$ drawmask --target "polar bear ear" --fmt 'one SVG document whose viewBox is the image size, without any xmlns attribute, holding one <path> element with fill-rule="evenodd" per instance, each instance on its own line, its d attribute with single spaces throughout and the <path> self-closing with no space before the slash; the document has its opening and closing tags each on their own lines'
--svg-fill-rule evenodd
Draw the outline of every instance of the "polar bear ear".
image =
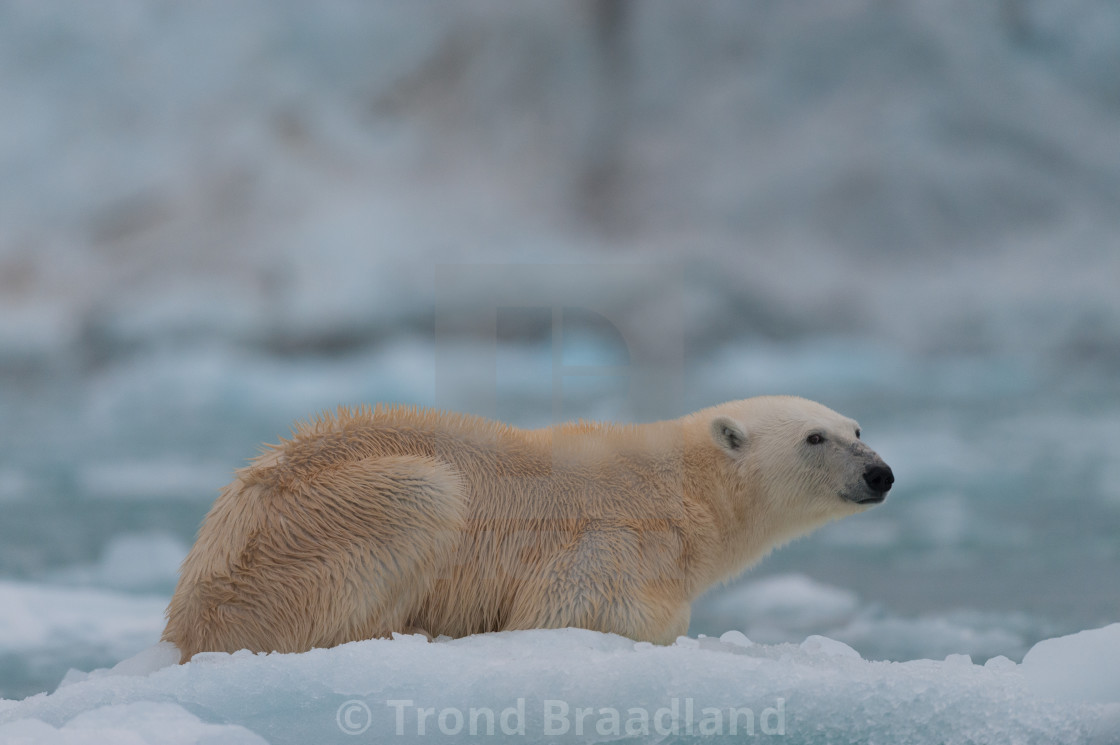
<svg viewBox="0 0 1120 745">
<path fill-rule="evenodd" d="M 739 451 L 746 444 L 746 435 L 743 429 L 738 423 L 726 416 L 718 416 L 711 423 L 711 433 L 714 440 L 722 449 L 731 452 Z"/>
</svg>

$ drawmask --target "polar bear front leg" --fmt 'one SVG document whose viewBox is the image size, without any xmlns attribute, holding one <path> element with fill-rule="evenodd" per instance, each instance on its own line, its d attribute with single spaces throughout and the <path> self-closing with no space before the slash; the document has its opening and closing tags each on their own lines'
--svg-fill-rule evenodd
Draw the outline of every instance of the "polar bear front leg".
<svg viewBox="0 0 1120 745">
<path fill-rule="evenodd" d="M 573 627 L 590 629 L 662 644 L 671 644 L 678 636 L 687 632 L 690 610 L 671 590 L 678 584 L 660 577 L 648 577 L 648 557 L 644 557 L 640 537 L 628 528 L 590 529 L 570 542 L 536 572 L 523 579 L 504 629 L 558 628 Z"/>
</svg>

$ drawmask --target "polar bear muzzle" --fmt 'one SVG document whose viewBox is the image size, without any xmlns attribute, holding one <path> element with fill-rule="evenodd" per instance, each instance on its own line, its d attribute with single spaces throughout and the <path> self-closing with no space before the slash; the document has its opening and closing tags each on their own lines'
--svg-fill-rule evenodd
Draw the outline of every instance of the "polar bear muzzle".
<svg viewBox="0 0 1120 745">
<path fill-rule="evenodd" d="M 876 504 L 883 501 L 894 482 L 893 472 L 888 465 L 880 461 L 869 466 L 862 475 L 868 491 L 865 495 L 851 500 L 859 504 Z"/>
</svg>

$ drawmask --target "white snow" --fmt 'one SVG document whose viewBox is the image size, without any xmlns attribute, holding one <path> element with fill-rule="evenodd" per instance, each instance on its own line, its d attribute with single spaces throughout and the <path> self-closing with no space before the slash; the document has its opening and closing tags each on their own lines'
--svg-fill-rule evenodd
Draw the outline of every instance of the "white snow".
<svg viewBox="0 0 1120 745">
<path fill-rule="evenodd" d="M 1064 701 L 1085 701 L 1120 704 L 1120 622 L 1102 628 L 1082 631 L 1075 634 L 1038 642 L 1024 657 L 1022 667 L 1032 690 L 1039 696 Z"/>
<path fill-rule="evenodd" d="M 810 654 L 822 654 L 831 656 L 861 659 L 859 652 L 842 642 L 819 635 L 811 635 L 802 642 L 799 648 L 803 651 Z"/>
<path fill-rule="evenodd" d="M 1035 691 L 1035 663 L 974 665 L 967 655 L 899 663 L 869 662 L 845 645 L 823 637 L 810 637 L 800 645 L 744 645 L 740 634 L 725 639 L 683 638 L 673 646 L 659 647 L 584 629 L 504 632 L 430 643 L 420 636 L 365 641 L 298 654 L 205 653 L 185 665 L 168 664 L 175 655 L 166 645 L 146 651 L 138 660 L 0 708 L 0 742 L 24 735 L 34 742 L 83 743 L 110 736 L 117 742 L 254 742 L 244 727 L 272 743 L 423 742 L 450 734 L 488 736 L 515 742 L 585 742 L 618 739 L 630 732 L 639 741 L 741 741 L 745 733 L 780 735 L 788 743 L 883 742 L 922 744 L 979 742 L 1114 743 L 1120 736 L 1120 707 L 1114 678 L 1095 676 L 1061 689 L 1061 699 Z M 1039 644 L 1040 653 L 1062 645 L 1058 657 L 1093 649 L 1102 657 L 1115 653 L 1120 626 Z"/>
<path fill-rule="evenodd" d="M 740 631 L 736 630 L 730 630 L 721 635 L 718 639 L 723 643 L 735 646 L 744 647 L 752 647 L 754 643 Z"/>
</svg>

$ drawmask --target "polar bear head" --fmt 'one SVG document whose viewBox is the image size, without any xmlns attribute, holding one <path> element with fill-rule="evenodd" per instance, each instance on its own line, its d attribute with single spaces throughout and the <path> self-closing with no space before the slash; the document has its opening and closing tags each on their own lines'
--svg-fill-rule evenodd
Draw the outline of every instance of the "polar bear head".
<svg viewBox="0 0 1120 745">
<path fill-rule="evenodd" d="M 822 405 L 799 397 L 758 397 L 734 402 L 709 409 L 709 431 L 743 500 L 751 503 L 750 511 L 765 510 L 779 542 L 812 529 L 832 519 L 857 512 L 883 501 L 895 480 L 892 471 L 877 453 L 862 442 L 859 423 Z"/>
</svg>

